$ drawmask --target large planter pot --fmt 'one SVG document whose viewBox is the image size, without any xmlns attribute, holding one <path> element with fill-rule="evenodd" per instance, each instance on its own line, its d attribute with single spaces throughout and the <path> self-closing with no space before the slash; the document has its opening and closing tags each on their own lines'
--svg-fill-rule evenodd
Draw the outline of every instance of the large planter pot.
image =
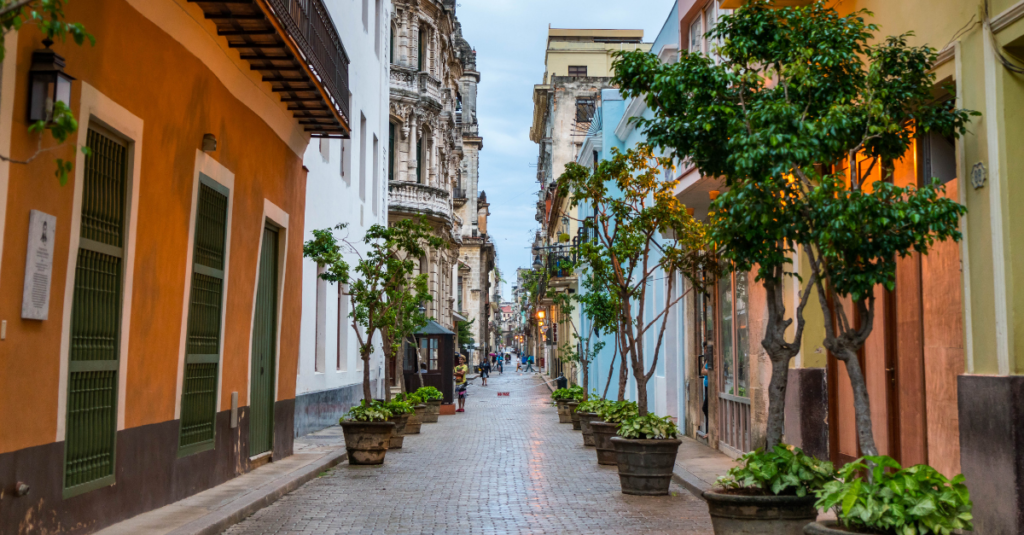
<svg viewBox="0 0 1024 535">
<path fill-rule="evenodd" d="M 616 436 L 618 423 L 609 423 L 597 420 L 593 420 L 590 424 L 593 430 L 593 435 L 597 452 L 597 462 L 601 465 L 617 465 L 616 456 L 614 446 L 611 441 L 612 437 Z"/>
<path fill-rule="evenodd" d="M 427 409 L 423 416 L 422 423 L 437 423 L 440 412 L 441 400 L 432 400 L 426 401 Z"/>
<path fill-rule="evenodd" d="M 568 410 L 570 414 L 570 420 L 572 424 L 573 430 L 581 430 L 581 424 L 576 409 L 580 403 L 577 401 L 571 401 L 567 403 Z"/>
<path fill-rule="evenodd" d="M 395 431 L 390 440 L 389 449 L 400 449 L 403 447 L 405 435 L 405 431 L 407 427 L 407 423 L 410 416 L 409 414 L 402 414 L 397 416 L 393 416 L 389 421 L 395 423 Z"/>
<path fill-rule="evenodd" d="M 568 402 L 567 400 L 558 400 L 556 401 L 559 423 L 571 423 L 571 414 L 569 413 Z"/>
<path fill-rule="evenodd" d="M 702 496 L 707 501 L 715 535 L 801 535 L 808 532 L 803 528 L 816 520 L 818 513 L 814 506 L 816 499 L 813 495 L 804 497 L 765 495 L 735 494 L 712 491 L 705 491 Z"/>
<path fill-rule="evenodd" d="M 682 441 L 677 439 L 628 439 L 616 436 L 609 438 L 615 450 L 622 493 L 633 495 L 668 495 L 678 449 Z"/>
<path fill-rule="evenodd" d="M 860 533 L 867 533 L 869 532 L 852 531 L 839 528 L 837 521 L 826 521 L 822 522 L 813 522 L 804 526 L 802 533 L 805 535 L 848 535 Z"/>
<path fill-rule="evenodd" d="M 396 424 L 392 422 L 347 422 L 339 422 L 343 430 L 349 465 L 376 465 L 383 464 Z"/>
<path fill-rule="evenodd" d="M 410 415 L 406 423 L 404 434 L 406 435 L 413 434 L 419 434 L 421 430 L 422 420 L 428 407 L 424 404 L 418 404 L 414 406 L 415 412 Z"/>
<path fill-rule="evenodd" d="M 582 433 L 584 446 L 588 446 L 592 447 L 595 446 L 595 441 L 591 424 L 592 421 L 600 421 L 596 413 L 588 412 L 577 412 L 577 416 L 579 420 Z"/>
</svg>

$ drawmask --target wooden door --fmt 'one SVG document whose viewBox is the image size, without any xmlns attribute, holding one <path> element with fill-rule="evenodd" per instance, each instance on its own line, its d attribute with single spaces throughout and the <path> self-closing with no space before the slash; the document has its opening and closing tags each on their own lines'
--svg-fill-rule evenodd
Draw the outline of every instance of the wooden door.
<svg viewBox="0 0 1024 535">
<path fill-rule="evenodd" d="M 254 319 L 252 342 L 250 394 L 249 407 L 249 444 L 250 456 L 256 456 L 271 451 L 273 443 L 273 428 L 276 338 L 277 332 L 278 245 L 278 230 L 269 226 L 264 228 L 259 266 L 258 284 Z"/>
</svg>

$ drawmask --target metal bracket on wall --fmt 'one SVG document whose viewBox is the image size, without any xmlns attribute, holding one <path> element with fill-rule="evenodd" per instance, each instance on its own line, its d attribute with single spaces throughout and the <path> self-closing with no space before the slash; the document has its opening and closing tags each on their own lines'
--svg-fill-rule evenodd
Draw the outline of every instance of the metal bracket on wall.
<svg viewBox="0 0 1024 535">
<path fill-rule="evenodd" d="M 238 392 L 232 392 L 231 397 L 231 405 L 230 424 L 230 428 L 237 428 L 238 424 Z"/>
</svg>

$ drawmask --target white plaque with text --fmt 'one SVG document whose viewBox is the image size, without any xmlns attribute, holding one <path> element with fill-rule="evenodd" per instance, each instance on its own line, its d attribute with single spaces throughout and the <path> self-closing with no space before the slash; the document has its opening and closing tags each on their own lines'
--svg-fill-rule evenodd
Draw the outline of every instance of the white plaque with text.
<svg viewBox="0 0 1024 535">
<path fill-rule="evenodd" d="M 30 215 L 29 230 L 22 310 L 22 319 L 47 320 L 48 314 L 54 251 L 56 217 L 36 210 L 31 210 Z"/>
</svg>

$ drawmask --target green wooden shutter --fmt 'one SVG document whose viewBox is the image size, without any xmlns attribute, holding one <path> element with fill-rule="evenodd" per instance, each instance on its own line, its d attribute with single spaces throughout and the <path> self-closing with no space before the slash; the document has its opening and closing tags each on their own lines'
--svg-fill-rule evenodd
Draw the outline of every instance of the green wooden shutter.
<svg viewBox="0 0 1024 535">
<path fill-rule="evenodd" d="M 278 245 L 278 231 L 268 226 L 263 232 L 252 340 L 251 373 L 249 401 L 250 456 L 256 456 L 272 450 L 273 434 L 276 337 L 277 333 Z"/>
<path fill-rule="evenodd" d="M 92 154 L 86 157 L 81 214 L 81 230 L 75 277 L 72 307 L 69 361 L 68 401 L 66 421 L 64 483 L 65 498 L 114 483 L 115 445 L 117 420 L 119 353 L 127 195 L 127 146 L 111 137 L 90 128 L 87 135 L 87 144 Z"/>
<path fill-rule="evenodd" d="M 198 195 L 193 257 L 184 376 L 183 380 L 179 446 L 179 457 L 214 448 L 216 408 L 217 380 L 220 355 L 221 323 L 228 196 L 225 188 L 201 175 Z"/>
</svg>

